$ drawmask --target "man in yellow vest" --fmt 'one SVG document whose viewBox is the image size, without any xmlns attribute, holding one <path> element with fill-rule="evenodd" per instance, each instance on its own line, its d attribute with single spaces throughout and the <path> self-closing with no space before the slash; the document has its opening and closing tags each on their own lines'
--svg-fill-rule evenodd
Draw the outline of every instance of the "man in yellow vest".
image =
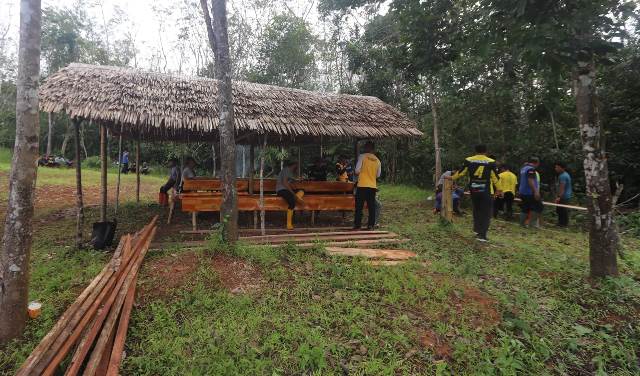
<svg viewBox="0 0 640 376">
<path fill-rule="evenodd" d="M 502 165 L 499 170 L 497 190 L 502 192 L 502 194 L 497 196 L 494 203 L 494 218 L 498 217 L 499 212 L 505 210 L 505 218 L 510 221 L 513 217 L 513 202 L 515 197 L 517 182 L 517 177 L 510 169 L 509 165 Z"/>
<path fill-rule="evenodd" d="M 364 146 L 364 153 L 359 156 L 356 167 L 355 173 L 358 178 L 355 199 L 355 212 L 354 229 L 361 229 L 364 204 L 366 201 L 368 210 L 368 224 L 367 229 L 372 231 L 375 227 L 376 219 L 376 203 L 377 179 L 381 174 L 381 163 L 374 153 L 374 144 L 368 141 Z"/>
</svg>

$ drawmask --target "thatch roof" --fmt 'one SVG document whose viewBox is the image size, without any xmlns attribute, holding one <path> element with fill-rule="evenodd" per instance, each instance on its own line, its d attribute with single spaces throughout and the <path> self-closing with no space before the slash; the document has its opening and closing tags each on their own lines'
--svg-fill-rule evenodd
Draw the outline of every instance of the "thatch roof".
<svg viewBox="0 0 640 376">
<path fill-rule="evenodd" d="M 40 88 L 40 108 L 46 112 L 65 112 L 72 117 L 78 117 L 109 125 L 117 130 L 122 127 L 127 135 L 138 135 L 149 140 L 186 140 L 211 139 L 217 134 L 218 120 L 216 108 L 217 81 L 212 79 L 162 74 L 127 68 L 78 64 L 71 64 L 47 78 Z M 414 137 L 423 135 L 408 117 L 391 106 L 374 97 L 331 94 L 307 91 L 239 81 L 233 83 L 235 123 L 238 135 L 253 133 L 276 135 L 280 138 L 294 139 L 323 136 L 328 137 L 381 138 L 392 137 Z"/>
</svg>

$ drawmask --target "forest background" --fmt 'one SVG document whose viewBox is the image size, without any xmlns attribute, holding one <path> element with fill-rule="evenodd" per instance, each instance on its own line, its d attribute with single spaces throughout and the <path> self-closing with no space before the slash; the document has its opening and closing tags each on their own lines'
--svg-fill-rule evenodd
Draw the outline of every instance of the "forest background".
<svg viewBox="0 0 640 376">
<path fill-rule="evenodd" d="M 509 19 L 527 19 L 526 1 L 494 1 L 438 0 L 424 2 L 409 0 L 378 1 L 364 0 L 279 1 L 235 0 L 229 2 L 229 28 L 234 79 L 310 90 L 375 96 L 407 113 L 425 134 L 421 140 L 383 141 L 378 144 L 386 181 L 432 186 L 435 167 L 433 123 L 437 121 L 444 169 L 456 168 L 478 143 L 485 143 L 499 160 L 518 168 L 531 154 L 542 158 L 542 180 L 552 189 L 555 177 L 553 162 L 564 161 L 575 178 L 577 192 L 584 192 L 583 158 L 570 68 L 563 60 L 563 50 L 575 48 L 555 27 L 571 28 L 576 12 L 563 9 L 539 9 L 540 18 L 553 11 L 550 22 L 531 22 L 532 28 Z M 140 2 L 130 6 L 116 0 L 88 2 L 66 0 L 43 2 L 42 79 L 72 62 L 128 66 L 157 72 L 213 77 L 213 57 L 208 45 L 199 2 L 193 0 Z M 621 27 L 606 27 L 604 18 L 601 33 L 607 43 L 600 45 L 598 65 L 599 109 L 605 131 L 611 181 L 626 186 L 620 200 L 637 207 L 640 182 L 640 48 L 639 15 L 633 2 L 604 1 L 573 1 L 575 7 L 593 3 L 615 3 L 610 19 L 626 19 Z M 17 3 L 3 0 L 0 24 L 0 147 L 12 148 L 15 136 L 15 81 L 17 70 Z M 210 144 L 159 144 L 143 143 L 142 157 L 159 171 L 168 158 L 193 154 L 200 162 L 205 175 L 215 168 Z M 41 153 L 46 154 L 51 121 L 51 154 L 71 157 L 71 124 L 67 116 L 41 114 Z M 304 162 L 309 165 L 317 155 L 333 160 L 340 154 L 353 155 L 353 143 L 328 141 L 305 148 Z M 85 123 L 83 131 L 84 157 L 97 164 L 99 149 L 98 127 Z M 278 170 L 280 159 L 297 156 L 296 148 L 272 150 L 272 170 Z M 578 13 L 587 17 L 598 12 L 587 6 Z M 116 142 L 111 142 L 110 159 L 117 160 Z M 544 0 L 533 2 L 543 8 Z M 530 3 L 527 12 L 536 12 Z M 132 152 L 133 145 L 124 145 Z"/>
</svg>

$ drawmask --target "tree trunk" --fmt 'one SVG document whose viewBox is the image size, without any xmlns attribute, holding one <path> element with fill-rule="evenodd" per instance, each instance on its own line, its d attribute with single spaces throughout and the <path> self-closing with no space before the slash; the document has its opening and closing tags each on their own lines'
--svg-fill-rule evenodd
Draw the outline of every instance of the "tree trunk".
<svg viewBox="0 0 640 376">
<path fill-rule="evenodd" d="M 435 99 L 435 95 L 432 93 L 429 97 L 432 112 L 433 124 L 433 132 L 435 155 L 435 168 L 434 185 L 437 183 L 442 173 L 441 150 L 440 148 L 439 137 L 439 127 L 437 109 L 437 104 Z"/>
<path fill-rule="evenodd" d="M 140 201 L 140 181 L 141 159 L 141 144 L 140 135 L 139 133 L 136 142 L 136 202 L 139 203 Z"/>
<path fill-rule="evenodd" d="M 74 120 L 75 134 L 75 153 L 76 187 L 77 202 L 76 200 L 77 212 L 76 237 L 76 249 L 82 248 L 82 247 L 84 216 L 83 203 L 82 182 L 81 171 L 81 152 L 80 135 L 81 121 L 79 119 Z"/>
<path fill-rule="evenodd" d="M 105 222 L 107 217 L 107 170 L 108 166 L 107 149 L 107 129 L 105 125 L 101 124 L 100 127 L 100 138 L 101 172 L 101 199 L 100 218 L 101 222 Z"/>
<path fill-rule="evenodd" d="M 214 20 L 211 20 L 206 0 L 201 1 L 210 44 L 215 57 L 215 75 L 218 82 L 218 88 L 217 107 L 219 119 L 222 192 L 222 201 L 220 213 L 221 222 L 225 222 L 224 230 L 225 240 L 233 242 L 237 239 L 238 233 L 237 222 L 238 218 L 236 180 L 236 154 L 232 83 L 227 24 L 226 0 L 213 0 L 211 12 Z"/>
<path fill-rule="evenodd" d="M 65 134 L 61 147 L 61 152 L 60 152 L 62 157 L 65 157 L 66 151 L 67 146 L 70 139 L 72 138 L 73 134 L 73 130 L 72 125 L 69 118 L 68 118 L 67 123 L 67 128 L 65 132 Z"/>
<path fill-rule="evenodd" d="M 53 144 L 53 114 L 54 113 L 50 112 L 46 115 L 48 115 L 48 130 L 47 141 L 46 156 L 51 156 L 53 151 L 52 152 Z"/>
<path fill-rule="evenodd" d="M 607 162 L 597 102 L 595 80 L 596 70 L 594 64 L 591 60 L 590 62 L 579 62 L 574 77 L 576 92 L 576 103 L 584 156 L 584 166 L 586 189 L 588 200 L 587 204 L 590 220 L 589 238 L 590 242 L 590 268 L 592 277 L 614 276 L 618 274 L 617 263 L 617 256 L 618 236 L 614 222 L 612 202 Z"/>
<path fill-rule="evenodd" d="M 37 175 L 37 160 L 39 156 L 39 125 L 38 92 L 40 65 L 41 25 L 41 0 L 20 0 L 20 33 L 16 105 L 16 136 L 9 182 L 9 190 L 2 247 L 0 254 L 0 348 L 11 340 L 21 335 L 26 325 L 28 296 L 29 264 L 32 239 L 32 221 L 34 209 L 35 186 Z"/>
</svg>

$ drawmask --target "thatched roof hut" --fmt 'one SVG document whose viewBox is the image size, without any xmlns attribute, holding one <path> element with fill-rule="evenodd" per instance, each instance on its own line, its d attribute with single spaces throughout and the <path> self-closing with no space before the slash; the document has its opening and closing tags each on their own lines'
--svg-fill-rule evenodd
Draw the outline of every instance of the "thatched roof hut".
<svg viewBox="0 0 640 376">
<path fill-rule="evenodd" d="M 47 78 L 40 89 L 40 106 L 44 112 L 65 112 L 72 117 L 76 117 L 107 125 L 117 131 L 122 127 L 124 136 L 139 136 L 145 140 L 198 141 L 217 138 L 218 117 L 216 107 L 217 81 L 212 79 L 154 73 L 128 68 L 79 64 L 71 64 Z M 255 133 L 273 135 L 274 139 L 289 140 L 300 142 L 318 137 L 378 138 L 397 137 L 415 137 L 423 135 L 408 117 L 391 106 L 374 97 L 346 95 L 315 92 L 237 81 L 233 84 L 234 94 L 234 107 L 236 131 L 240 140 L 246 135 Z"/>
</svg>

